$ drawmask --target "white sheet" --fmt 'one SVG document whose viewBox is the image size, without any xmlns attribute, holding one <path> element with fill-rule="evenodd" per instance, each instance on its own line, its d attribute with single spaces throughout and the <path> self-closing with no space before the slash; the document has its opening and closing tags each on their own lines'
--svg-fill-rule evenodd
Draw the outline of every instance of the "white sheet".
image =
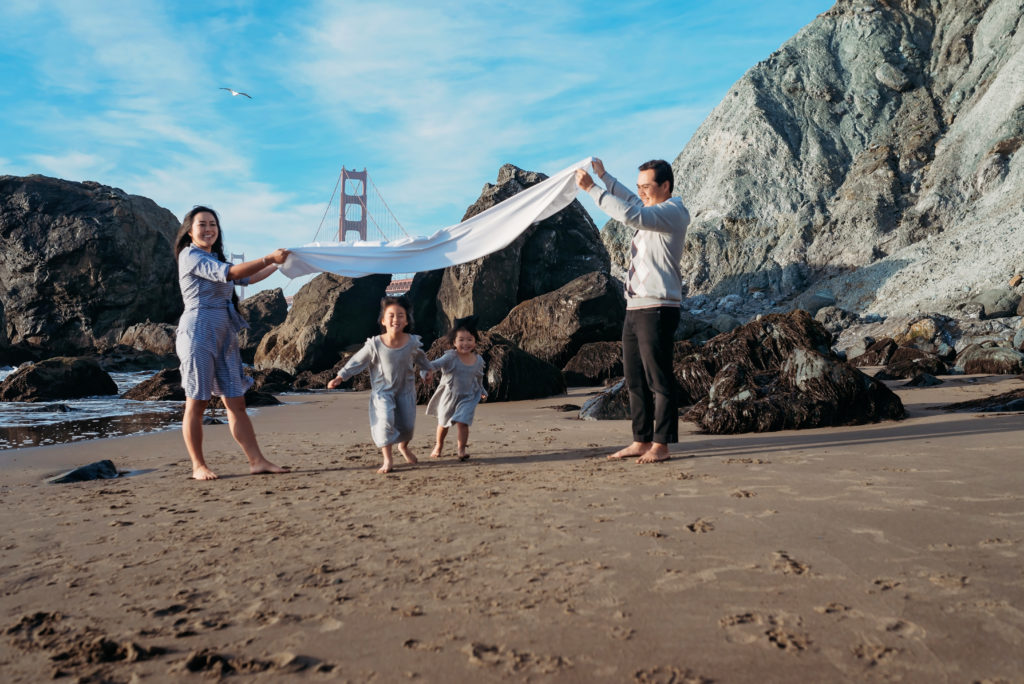
<svg viewBox="0 0 1024 684">
<path fill-rule="evenodd" d="M 414 273 L 438 269 L 471 261 L 506 247 L 532 224 L 551 216 L 570 204 L 576 196 L 575 169 L 588 167 L 592 158 L 587 158 L 543 181 L 458 224 L 440 230 L 428 237 L 405 238 L 393 241 L 317 242 L 294 248 L 280 271 L 289 278 L 325 271 L 349 277 L 360 277 L 377 273 Z"/>
</svg>

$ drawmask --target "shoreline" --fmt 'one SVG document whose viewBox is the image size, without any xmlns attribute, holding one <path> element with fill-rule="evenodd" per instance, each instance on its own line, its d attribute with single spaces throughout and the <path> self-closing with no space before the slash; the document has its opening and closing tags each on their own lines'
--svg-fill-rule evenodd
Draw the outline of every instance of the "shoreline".
<svg viewBox="0 0 1024 684">
<path fill-rule="evenodd" d="M 234 674 L 238 681 L 310 680 L 321 681 L 668 681 L 863 680 L 1015 680 L 1024 667 L 1024 578 L 1020 570 L 1024 528 L 1024 469 L 1020 468 L 1021 414 L 948 413 L 929 407 L 1023 387 L 1020 378 L 955 376 L 937 387 L 904 389 L 890 383 L 908 408 L 908 419 L 862 426 L 738 435 L 701 435 L 685 422 L 668 462 L 642 466 L 603 458 L 629 440 L 629 421 L 582 421 L 549 407 L 582 401 L 593 387 L 546 399 L 480 405 L 470 433 L 470 461 L 456 462 L 451 435 L 441 462 L 428 459 L 435 422 L 419 412 L 413 447 L 422 464 L 379 475 L 380 453 L 368 439 L 366 392 L 308 395 L 299 403 L 262 410 L 252 419 L 267 457 L 299 469 L 288 475 L 248 476 L 245 459 L 223 425 L 205 427 L 207 458 L 220 481 L 193 482 L 179 430 L 1 452 L 3 508 L 18 522 L 4 526 L 3 594 L 6 640 L 0 648 L 0 672 L 8 682 L 30 682 L 55 674 L 162 680 L 192 673 Z M 145 472 L 121 479 L 62 485 L 44 485 L 42 475 L 108 457 L 119 469 Z M 94 658 L 97 639 L 134 646 L 144 657 Z"/>
</svg>

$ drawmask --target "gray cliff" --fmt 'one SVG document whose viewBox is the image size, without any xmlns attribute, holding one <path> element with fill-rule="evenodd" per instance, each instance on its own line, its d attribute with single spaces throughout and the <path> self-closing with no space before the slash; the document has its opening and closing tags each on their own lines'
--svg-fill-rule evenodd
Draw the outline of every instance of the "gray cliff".
<svg viewBox="0 0 1024 684">
<path fill-rule="evenodd" d="M 901 1 L 841 0 L 738 80 L 673 162 L 677 190 L 693 216 L 683 266 L 690 296 L 765 293 L 765 302 L 786 302 L 807 291 L 830 290 L 844 309 L 888 315 L 920 311 L 948 311 L 1024 269 L 1024 161 L 1018 151 L 1024 139 L 1024 4 L 1021 0 Z M 603 240 L 620 250 L 611 259 L 619 262 L 629 237 L 612 221 Z"/>
</svg>

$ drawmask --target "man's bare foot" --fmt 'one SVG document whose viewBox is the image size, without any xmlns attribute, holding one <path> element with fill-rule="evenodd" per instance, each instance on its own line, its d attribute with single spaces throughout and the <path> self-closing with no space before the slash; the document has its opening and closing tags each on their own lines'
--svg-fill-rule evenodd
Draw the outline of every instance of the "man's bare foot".
<svg viewBox="0 0 1024 684">
<path fill-rule="evenodd" d="M 198 480 L 209 480 L 218 479 L 218 476 L 206 466 L 198 466 L 193 468 L 192 478 Z"/>
<path fill-rule="evenodd" d="M 265 459 L 261 461 L 250 465 L 250 474 L 273 474 L 290 473 L 291 471 L 289 467 L 279 466 Z"/>
<path fill-rule="evenodd" d="M 619 460 L 627 458 L 642 456 L 650 449 L 653 443 L 649 442 L 638 442 L 634 441 L 630 445 L 606 457 L 610 460 Z"/>
<path fill-rule="evenodd" d="M 430 455 L 430 459 L 440 459 L 442 456 L 442 448 L 439 446 L 435 446 L 433 450 Z"/>
<path fill-rule="evenodd" d="M 399 444 L 398 448 L 400 452 L 403 456 L 407 463 L 414 464 L 418 464 L 418 459 L 406 445 Z"/>
<path fill-rule="evenodd" d="M 465 448 L 459 448 L 457 451 L 457 456 L 459 461 L 467 461 L 471 456 L 467 453 Z"/>
<path fill-rule="evenodd" d="M 660 462 L 666 461 L 670 459 L 670 454 L 667 445 L 653 443 L 653 445 L 635 461 L 642 464 Z"/>
</svg>

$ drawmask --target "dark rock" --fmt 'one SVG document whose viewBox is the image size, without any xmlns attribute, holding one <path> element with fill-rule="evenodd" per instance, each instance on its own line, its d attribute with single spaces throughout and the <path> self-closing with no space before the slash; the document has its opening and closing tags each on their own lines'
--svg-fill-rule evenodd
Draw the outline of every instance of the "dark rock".
<svg viewBox="0 0 1024 684">
<path fill-rule="evenodd" d="M 703 343 L 721 333 L 713 325 L 692 315 L 686 311 L 680 311 L 680 322 L 674 336 L 676 340 L 687 340 L 698 344 Z"/>
<path fill-rule="evenodd" d="M 415 274 L 407 296 L 412 305 L 415 322 L 416 333 L 420 335 L 425 349 L 429 347 L 437 338 L 446 334 L 447 330 L 439 320 L 438 307 L 438 294 L 444 274 L 443 268 L 438 270 L 423 272 Z"/>
<path fill-rule="evenodd" d="M 917 317 L 904 329 L 893 334 L 892 338 L 900 348 L 913 348 L 943 356 L 944 360 L 951 360 L 950 354 L 954 353 L 951 346 L 958 332 L 956 320 L 941 314 L 934 313 L 923 316 Z"/>
<path fill-rule="evenodd" d="M 777 371 L 757 371 L 739 364 L 729 364 L 717 374 L 707 397 L 696 404 L 686 413 L 685 418 L 694 422 L 706 433 L 727 434 L 861 424 L 905 417 L 905 411 L 898 397 L 882 383 L 867 376 L 849 364 L 838 362 L 813 350 L 796 348 Z"/>
<path fill-rule="evenodd" d="M 551 408 L 559 412 L 567 412 L 578 411 L 582 408 L 578 405 L 574 404 L 563 404 L 559 405 L 551 406 L 544 408 Z"/>
<path fill-rule="evenodd" d="M 295 377 L 285 371 L 278 369 L 270 369 L 268 370 L 252 370 L 248 373 L 253 379 L 253 386 L 249 389 L 261 392 L 275 394 L 294 391 L 294 387 Z"/>
<path fill-rule="evenodd" d="M 173 214 L 146 198 L 127 194 L 118 189 L 92 182 L 77 183 L 36 175 L 26 177 L 0 176 L 0 309 L 4 323 L 0 347 L 42 349 L 49 355 L 82 355 L 114 344 L 131 325 L 146 321 L 173 323 L 183 308 L 171 244 L 180 224 Z"/>
<path fill-rule="evenodd" d="M 515 344 L 499 335 L 488 332 L 482 332 L 476 350 L 483 358 L 485 364 L 484 383 L 488 396 L 486 402 L 511 401 L 540 398 L 564 394 L 566 387 L 560 371 L 550 364 L 518 348 Z M 426 404 L 437 386 L 440 375 L 436 373 L 430 382 L 417 381 L 417 403 Z M 433 360 L 440 357 L 449 347 L 446 340 L 438 339 L 427 352 L 427 357 Z"/>
<path fill-rule="evenodd" d="M 823 324 L 834 336 L 860 321 L 858 315 L 835 306 L 830 305 L 819 308 L 814 315 L 815 320 Z"/>
<path fill-rule="evenodd" d="M 275 327 L 283 323 L 286 319 L 288 311 L 287 301 L 281 288 L 261 291 L 239 302 L 239 310 L 243 318 L 247 321 L 249 328 L 243 329 L 239 334 L 239 343 L 240 351 L 243 361 L 249 364 L 253 363 L 256 350 L 263 337 Z"/>
<path fill-rule="evenodd" d="M 333 367 L 344 349 L 350 345 L 363 343 L 365 339 L 379 333 L 380 302 L 391 279 L 391 275 L 376 275 L 352 279 L 325 273 L 315 277 L 296 294 L 285 321 L 263 337 L 256 352 L 254 364 L 257 369 L 277 368 L 295 374 L 305 370 L 316 372 Z"/>
<path fill-rule="evenodd" d="M 990 347 L 986 348 L 972 348 L 969 355 L 962 352 L 957 358 L 958 365 L 962 366 L 964 373 L 970 374 L 1012 375 L 1024 372 L 1024 353 L 1012 349 L 1001 347 Z"/>
<path fill-rule="evenodd" d="M 128 390 L 122 397 L 126 399 L 141 401 L 184 401 L 186 397 L 181 382 L 180 368 L 172 368 L 162 370 Z"/>
<path fill-rule="evenodd" d="M 106 371 L 93 359 L 81 357 L 56 357 L 18 368 L 0 383 L 0 401 L 34 402 L 118 394 L 117 385 Z"/>
<path fill-rule="evenodd" d="M 802 294 L 797 300 L 797 307 L 806 311 L 814 317 L 820 309 L 827 307 L 834 307 L 836 303 L 835 296 L 830 292 L 826 291 L 813 291 Z"/>
<path fill-rule="evenodd" d="M 525 351 L 558 367 L 562 367 L 586 343 L 620 339 L 625 312 L 625 304 L 620 284 L 610 278 L 606 273 L 594 272 L 575 279 L 555 291 L 532 298 L 517 305 L 491 332 L 506 338 Z"/>
<path fill-rule="evenodd" d="M 864 353 L 851 359 L 850 364 L 856 367 L 873 366 L 882 366 L 887 365 L 891 357 L 898 348 L 897 342 L 890 338 L 882 338 L 870 345 Z"/>
<path fill-rule="evenodd" d="M 293 388 L 300 391 L 305 390 L 311 390 L 326 389 L 327 383 L 336 376 L 337 370 L 332 368 L 327 370 L 314 373 L 310 371 L 301 371 L 295 378 L 293 384 Z"/>
<path fill-rule="evenodd" d="M 620 381 L 603 390 L 585 402 L 579 413 L 579 418 L 583 420 L 621 420 L 630 418 L 629 400 L 628 391 L 625 386 L 625 380 Z"/>
<path fill-rule="evenodd" d="M 885 367 L 875 374 L 875 378 L 881 380 L 891 380 L 905 378 L 912 378 L 922 374 L 937 375 L 943 375 L 948 374 L 949 370 L 945 362 L 936 355 L 909 348 L 902 347 L 898 349 Z"/>
<path fill-rule="evenodd" d="M 609 273 L 609 259 L 597 228 L 583 206 L 577 200 L 554 216 L 534 224 L 507 247 L 483 258 L 445 269 L 437 295 L 439 334 L 447 330 L 455 318 L 476 315 L 483 330 L 495 325 L 518 303 L 555 290 L 583 275 L 596 271 Z M 525 171 L 507 163 L 499 171 L 496 185 L 486 184 L 480 197 L 465 213 L 463 221 L 546 179 L 544 174 Z"/>
<path fill-rule="evenodd" d="M 928 373 L 925 372 L 912 376 L 910 380 L 904 384 L 904 387 L 923 387 L 934 386 L 945 383 L 944 381 Z"/>
<path fill-rule="evenodd" d="M 87 481 L 99 479 L 110 479 L 117 478 L 119 474 L 115 466 L 111 460 L 102 460 L 83 466 L 81 466 L 59 476 L 50 479 L 48 482 L 53 483 L 69 483 Z"/>
<path fill-rule="evenodd" d="M 777 370 L 789 357 L 793 349 L 808 349 L 827 356 L 830 352 L 832 335 L 805 311 L 798 309 L 785 314 L 769 314 L 727 333 L 714 337 L 693 353 L 684 355 L 677 349 L 674 359 L 674 373 L 680 390 L 679 405 L 691 404 L 707 396 L 715 376 L 719 370 L 730 364 L 735 364 L 752 371 Z"/>
<path fill-rule="evenodd" d="M 588 343 L 583 345 L 564 367 L 562 373 L 567 386 L 585 386 L 602 385 L 609 379 L 622 377 L 623 373 L 622 356 L 622 342 L 605 341 Z"/>
<path fill-rule="evenodd" d="M 1011 391 L 992 396 L 944 405 L 935 408 L 950 411 L 997 412 L 1009 412 L 1024 411 L 1024 389 L 1017 389 Z"/>
</svg>

